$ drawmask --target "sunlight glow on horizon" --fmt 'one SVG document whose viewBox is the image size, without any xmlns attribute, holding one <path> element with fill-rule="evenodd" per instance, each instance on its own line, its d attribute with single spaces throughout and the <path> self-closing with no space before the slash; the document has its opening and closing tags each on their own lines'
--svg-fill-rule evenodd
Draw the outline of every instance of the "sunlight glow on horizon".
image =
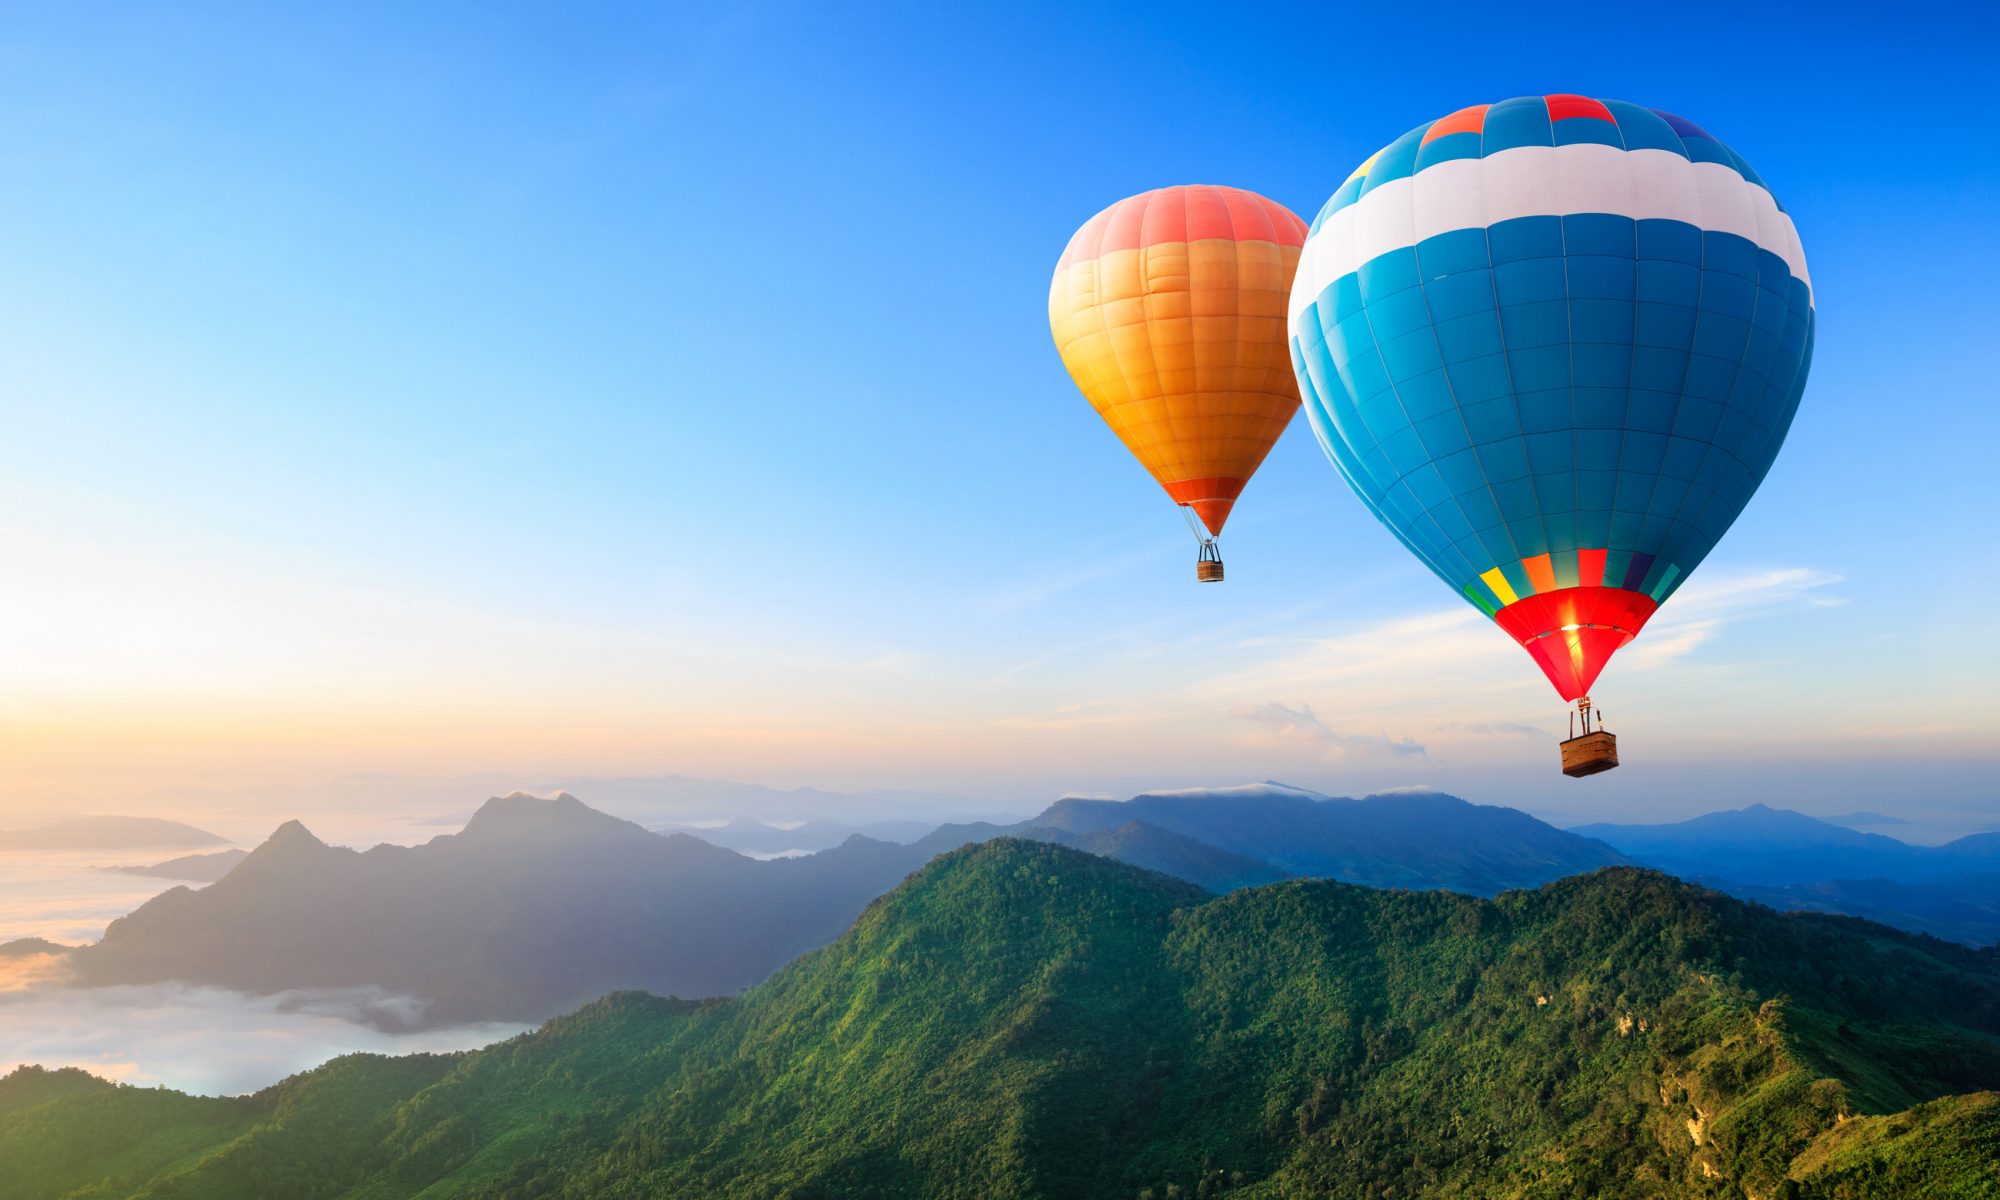
<svg viewBox="0 0 2000 1200">
<path fill-rule="evenodd" d="M 908 788 L 1026 807 L 1061 793 L 1278 778 L 1347 794 L 1417 782 L 1548 812 L 1748 802 L 1788 788 L 1852 806 L 2000 806 L 2000 640 L 1965 613 L 2000 587 L 1988 529 L 2000 483 L 1985 461 L 2000 435 L 1984 351 L 2000 242 L 1969 236 L 2000 202 L 2000 165 L 1972 154 L 1985 108 L 1977 39 L 1898 51 L 1924 69 L 1800 121 L 1816 68 L 1915 33 L 1740 12 L 1739 37 L 1797 46 L 1754 75 L 1722 61 L 1601 53 L 1652 34 L 1646 14 L 1602 13 L 1568 42 L 1514 27 L 1422 72 L 1424 13 L 1300 11 L 1298 36 L 1378 47 L 1343 72 L 1272 72 L 1267 34 L 1163 10 L 1062 11 L 1071 34 L 1051 45 L 1035 12 L 629 11 L 594 24 L 525 10 L 502 18 L 362 7 L 333 14 L 254 9 L 206 15 L 39 10 L 0 32 L 0 398 L 0 826 L 59 813 L 221 805 L 254 830 L 295 795 L 353 776 L 549 780 L 665 774 L 831 789 Z M 1047 275 L 1071 230 L 1113 198 L 1161 181 L 1227 179 L 1311 213 L 1364 156 L 1429 114 L 1548 86 L 1645 99 L 1707 123 L 1767 173 L 1802 229 L 1824 311 L 1811 385 L 1786 449 L 1735 530 L 1597 684 L 1627 767 L 1579 786 L 1553 771 L 1567 708 L 1506 636 L 1440 587 L 1355 500 L 1295 420 L 1230 521 L 1228 584 L 1197 588 L 1180 516 L 1078 397 L 1047 335 Z M 1128 101 L 1166 85 L 1185 101 L 1160 112 Z"/>
</svg>

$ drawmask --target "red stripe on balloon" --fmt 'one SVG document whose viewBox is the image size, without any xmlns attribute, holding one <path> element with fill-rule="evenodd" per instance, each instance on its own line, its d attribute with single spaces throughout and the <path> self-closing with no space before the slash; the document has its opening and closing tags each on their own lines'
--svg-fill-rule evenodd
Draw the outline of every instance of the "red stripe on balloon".
<svg viewBox="0 0 2000 1200">
<path fill-rule="evenodd" d="M 1526 597 L 1500 609 L 1493 619 L 1531 654 L 1565 701 L 1586 695 L 1611 656 L 1642 629 L 1659 606 L 1646 594 L 1614 587 L 1578 586 Z"/>
<path fill-rule="evenodd" d="M 1607 107 L 1599 101 L 1585 96 L 1570 94 L 1553 94 L 1544 97 L 1551 121 L 1580 117 L 1598 119 L 1615 123 L 1615 119 Z"/>
</svg>

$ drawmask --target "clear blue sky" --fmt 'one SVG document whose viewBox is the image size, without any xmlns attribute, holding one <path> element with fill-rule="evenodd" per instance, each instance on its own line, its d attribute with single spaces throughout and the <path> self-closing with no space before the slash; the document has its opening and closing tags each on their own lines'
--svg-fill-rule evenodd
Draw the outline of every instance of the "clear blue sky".
<svg viewBox="0 0 2000 1200">
<path fill-rule="evenodd" d="M 8 6 L 0 28 L 0 652 L 0 810 L 33 797 L 101 808 L 150 784 L 300 780 L 356 772 L 705 773 L 780 784 L 925 786 L 1000 798 L 1273 776 L 1344 791 L 1426 782 L 1563 816 L 1765 798 L 1791 787 L 1829 804 L 1994 811 L 1996 637 L 1994 283 L 2000 272 L 1996 10 L 1736 4 L 1503 13 L 1491 5 L 1270 7 L 896 6 Z M 1626 734 L 1628 768 L 1581 786 L 1552 776 L 1561 707 L 1527 657 L 1473 617 L 1367 516 L 1295 422 L 1230 522 L 1230 583 L 1197 589 L 1181 518 L 1075 394 L 1047 336 L 1049 271 L 1072 229 L 1112 199 L 1165 183 L 1218 181 L 1259 190 L 1308 217 L 1362 159 L 1405 129 L 1466 104 L 1556 90 L 1625 98 L 1688 115 L 1748 157 L 1796 216 L 1813 272 L 1821 332 L 1804 408 L 1772 475 L 1718 552 L 1596 689 Z"/>
</svg>

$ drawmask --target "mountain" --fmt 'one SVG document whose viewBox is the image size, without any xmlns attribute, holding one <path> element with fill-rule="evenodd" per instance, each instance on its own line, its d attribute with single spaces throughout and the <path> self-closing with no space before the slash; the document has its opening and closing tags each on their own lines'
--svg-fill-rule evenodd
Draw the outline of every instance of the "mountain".
<svg viewBox="0 0 2000 1200">
<path fill-rule="evenodd" d="M 87 986 L 179 980 L 259 993 L 371 984 L 423 1000 L 425 1025 L 477 1020 L 539 1020 L 615 989 L 640 989 L 685 996 L 729 994 L 757 982 L 797 955 L 834 937 L 874 898 L 940 853 L 1008 833 L 1118 858 L 1219 892 L 1319 872 L 1371 883 L 1491 892 L 1621 860 L 1605 847 L 1554 829 L 1514 810 L 1478 807 L 1444 796 L 1398 795 L 1344 801 L 1268 784 L 1252 788 L 1148 794 L 1123 803 L 1067 798 L 1021 826 L 949 825 L 908 846 L 851 835 L 836 848 L 762 863 L 686 834 L 657 835 L 563 794 L 551 801 L 520 793 L 488 800 L 460 832 L 413 847 L 385 845 L 363 852 L 326 845 L 295 820 L 282 826 L 213 885 L 169 890 L 111 924 L 99 943 L 70 952 L 71 978 Z"/>
<path fill-rule="evenodd" d="M 937 823 L 911 820 L 892 820 L 852 823 L 820 819 L 787 826 L 772 825 L 750 818 L 737 818 L 717 827 L 677 824 L 650 826 L 657 833 L 684 833 L 741 853 L 761 855 L 807 852 L 829 849 L 857 834 L 877 840 L 907 845 L 934 831 Z"/>
<path fill-rule="evenodd" d="M 190 848 L 229 844 L 227 839 L 183 823 L 158 818 L 123 816 L 80 816 L 29 829 L 0 831 L 0 850 L 80 851 L 146 848 Z"/>
<path fill-rule="evenodd" d="M 1835 880 L 1781 886 L 1747 885 L 1718 880 L 1710 884 L 1729 894 L 1784 910 L 1799 910 L 1855 916 L 1910 931 L 1976 946 L 2000 944 L 2000 874 L 1965 874 L 1917 883 L 1905 883 L 1887 879 Z"/>
<path fill-rule="evenodd" d="M 1068 847 L 1165 874 L 1218 893 L 1290 878 L 1288 873 L 1259 860 L 1227 851 L 1139 820 L 1130 820 L 1113 828 L 1078 831 L 1057 826 L 1028 826 L 1015 835 Z"/>
<path fill-rule="evenodd" d="M 1261 865 L 1266 877 L 1323 877 L 1380 887 L 1443 888 L 1487 895 L 1627 861 L 1610 847 L 1574 833 L 1562 831 L 1514 809 L 1476 805 L 1440 793 L 1404 792 L 1354 799 L 1331 797 L 1277 783 L 1231 788 L 1149 792 L 1123 802 L 1067 797 L 1018 827 L 948 826 L 920 844 L 946 850 L 955 838 L 1009 834 L 1058 841 L 1043 830 L 1075 836 L 1098 835 L 1135 821 Z"/>
<path fill-rule="evenodd" d="M 1758 804 L 1666 825 L 1585 825 L 1570 830 L 1612 845 L 1631 859 L 1774 907 L 1847 914 L 1975 945 L 2000 943 L 2000 833 L 1973 834 L 1940 846 L 1920 846 L 1797 813 Z"/>
<path fill-rule="evenodd" d="M 218 880 L 249 854 L 248 850 L 234 849 L 224 851 L 184 855 L 151 865 L 135 865 L 101 868 L 109 872 L 141 876 L 208 882 Z"/>
<path fill-rule="evenodd" d="M 2000 974 L 2000 957 L 1847 919 L 1774 913 L 1640 869 L 1612 868 L 1492 899 L 1298 880 L 1213 898 L 1178 880 L 1048 844 L 1003 838 L 946 855 L 869 908 L 846 934 L 738 998 L 694 1003 L 621 993 L 483 1052 L 401 1059 L 351 1055 L 247 1098 L 210 1099 L 19 1072 L 0 1081 L 0 1178 L 17 1181 L 14 1197 L 476 1197 L 1232 1197 L 1346 1196 L 1882 1198 L 2000 1194 Z"/>
<path fill-rule="evenodd" d="M 856 837 L 835 849 L 802 858 L 759 862 L 681 834 L 663 837 L 585 806 L 570 795 L 547 801 L 520 793 L 487 801 L 462 831 L 413 847 L 381 845 L 364 853 L 326 845 L 296 821 L 284 824 L 220 880 L 200 890 L 174 888 L 110 924 L 102 940 L 71 955 L 78 982 L 99 985 L 178 979 L 255 992 L 371 984 L 426 1000 L 425 1022 L 540 1019 L 620 987 L 699 996 L 735 992 L 839 933 L 866 904 L 922 864 L 920 852 Z"/>
<path fill-rule="evenodd" d="M 1914 846 L 1881 834 L 1860 831 L 1790 811 L 1754 804 L 1743 809 L 1711 813 L 1678 823 L 1657 825 L 1594 824 L 1571 828 L 1570 832 L 1603 841 L 1635 860 L 1689 878 L 1717 878 L 1744 884 L 1783 885 L 1835 879 L 1888 879 L 1910 881 L 1979 869 L 1981 861 L 2000 864 L 2000 835 L 1973 835 L 1939 847 Z"/>
<path fill-rule="evenodd" d="M 1877 812 L 1863 810 L 1844 814 L 1827 816 L 1820 819 L 1829 823 L 1846 827 L 1861 829 L 1910 825 L 1910 820 Z"/>
</svg>

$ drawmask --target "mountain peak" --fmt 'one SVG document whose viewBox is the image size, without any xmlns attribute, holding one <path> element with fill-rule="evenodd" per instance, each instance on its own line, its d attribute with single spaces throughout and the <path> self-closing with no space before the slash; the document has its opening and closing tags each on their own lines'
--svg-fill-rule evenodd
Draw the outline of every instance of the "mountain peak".
<svg viewBox="0 0 2000 1200">
<path fill-rule="evenodd" d="M 317 837 L 297 818 L 285 822 L 272 832 L 259 849 L 296 847 L 318 849 L 327 849 L 327 844 Z"/>
<path fill-rule="evenodd" d="M 489 798 L 476 812 L 458 836 L 474 840 L 548 835 L 554 833 L 608 833 L 612 831 L 645 833 L 642 827 L 592 808 L 566 792 L 558 792 L 553 798 L 545 798 L 523 791 L 516 791 L 506 795 Z"/>
</svg>

